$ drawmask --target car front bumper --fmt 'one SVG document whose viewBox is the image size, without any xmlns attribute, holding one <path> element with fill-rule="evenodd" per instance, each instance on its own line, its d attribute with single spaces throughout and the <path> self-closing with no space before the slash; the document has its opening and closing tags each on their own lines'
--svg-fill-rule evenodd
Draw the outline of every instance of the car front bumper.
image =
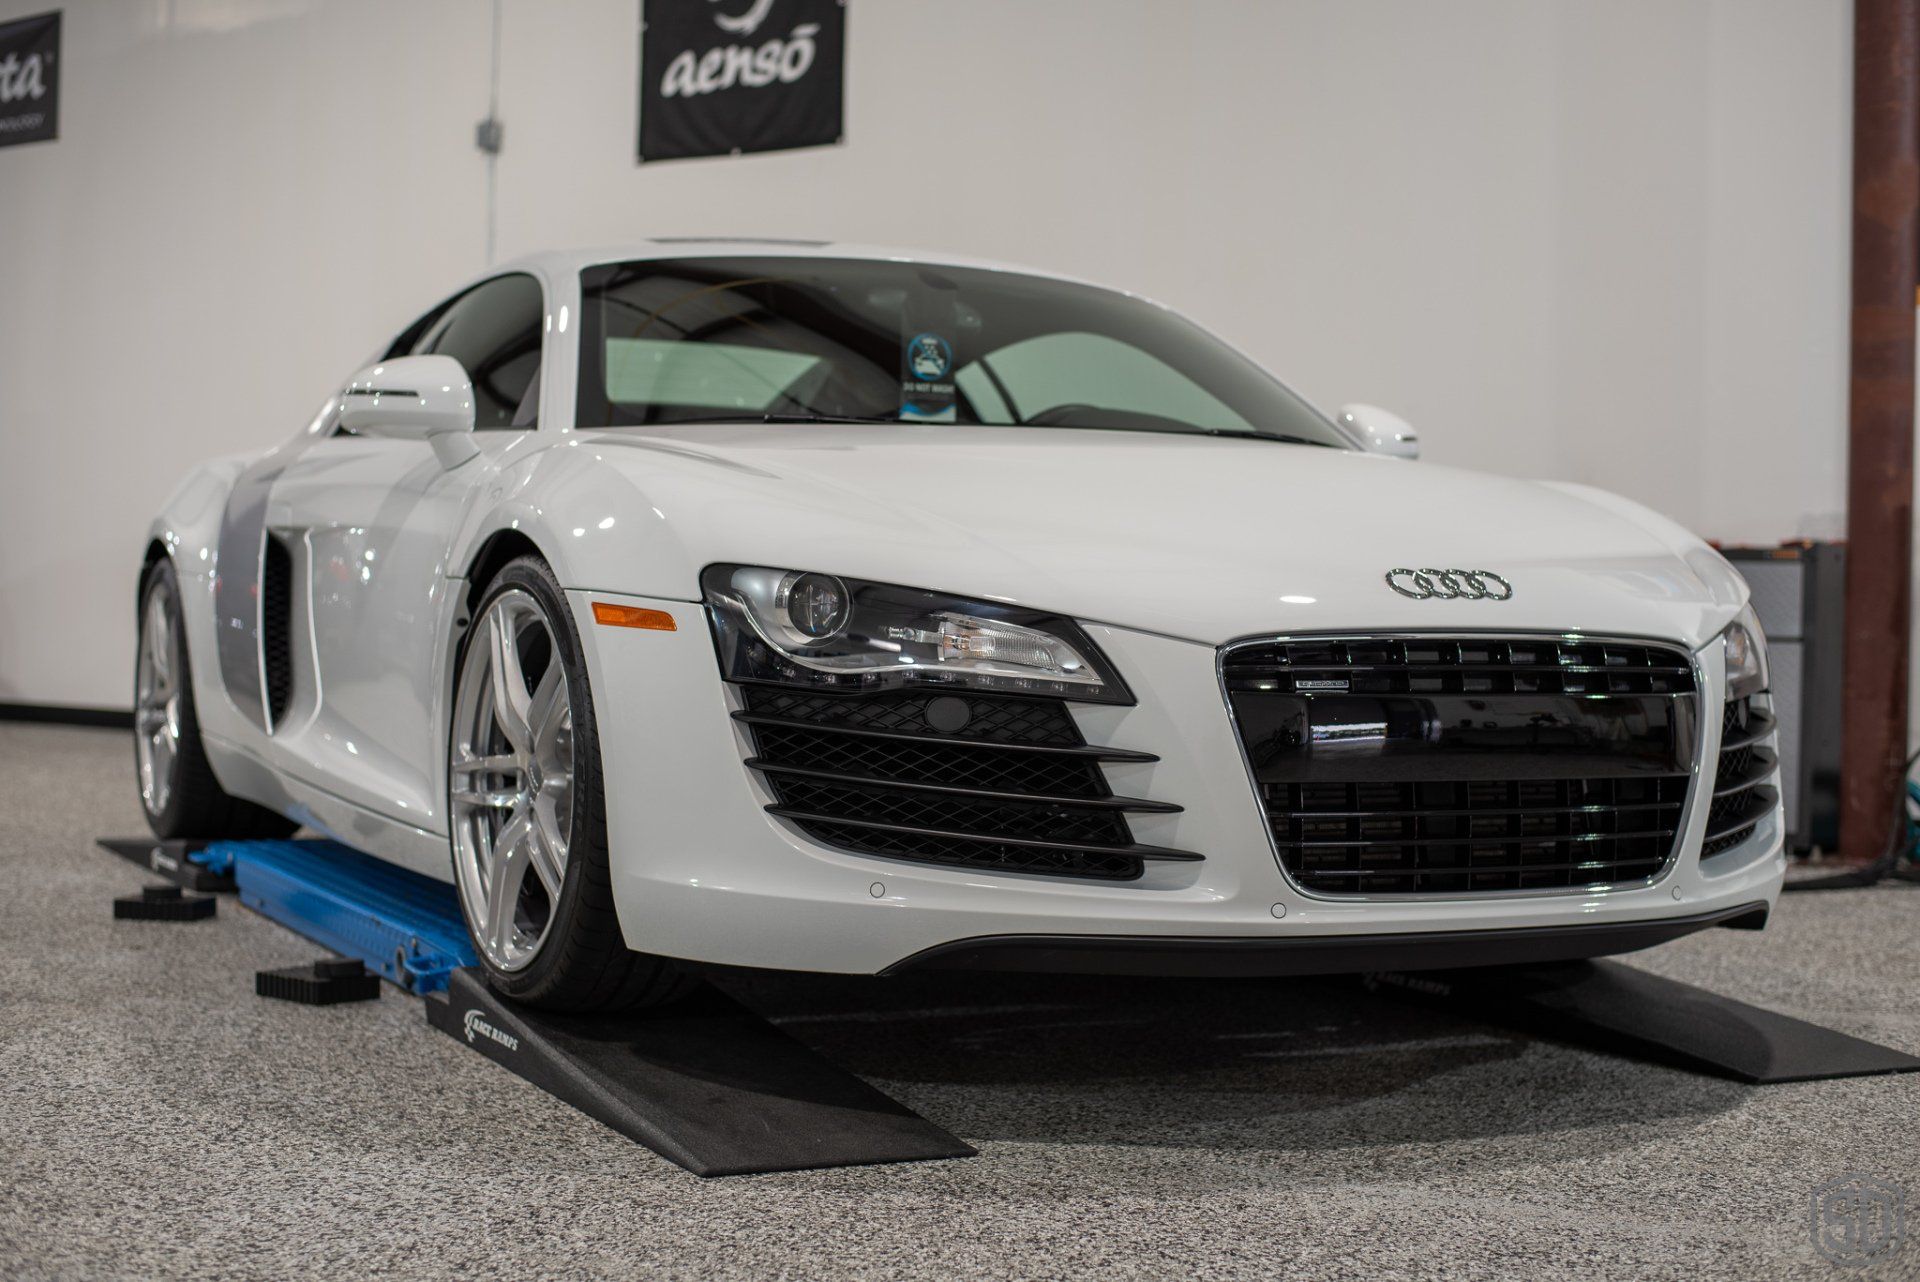
<svg viewBox="0 0 1920 1282">
<path fill-rule="evenodd" d="M 1263 974 L 1484 964 L 1490 956 L 1524 960 L 1625 951 L 1726 919 L 1752 923 L 1778 896 L 1786 861 L 1777 809 L 1744 844 L 1703 864 L 1698 856 L 1707 816 L 1697 778 L 1675 861 L 1650 884 L 1609 890 L 1410 899 L 1332 899 L 1301 894 L 1280 870 L 1218 683 L 1215 647 L 1103 625 L 1084 625 L 1139 697 L 1136 706 L 1073 705 L 1073 714 L 1088 743 L 1152 753 L 1158 761 L 1105 766 L 1115 794 L 1178 803 L 1181 812 L 1132 817 L 1136 841 L 1204 854 L 1203 862 L 1154 864 L 1140 880 L 1112 883 L 936 866 L 841 851 L 821 845 L 764 810 L 773 798 L 744 761 L 753 751 L 733 712 L 736 693 L 721 681 L 704 612 L 697 603 L 569 592 L 586 646 L 601 746 L 615 899 L 628 944 L 641 951 L 712 963 L 836 973 L 880 973 L 930 961 L 1045 969 L 1039 962 L 1100 954 L 1127 959 L 1100 967 L 1178 973 L 1198 965 L 1179 956 L 1265 958 Z M 677 622 L 672 633 L 594 626 L 589 601 L 613 601 L 667 611 Z M 1723 685 L 1716 646 L 1700 654 L 1702 706 L 1718 708 Z M 1718 718 L 1707 717 L 1696 762 L 1715 761 Z"/>
</svg>

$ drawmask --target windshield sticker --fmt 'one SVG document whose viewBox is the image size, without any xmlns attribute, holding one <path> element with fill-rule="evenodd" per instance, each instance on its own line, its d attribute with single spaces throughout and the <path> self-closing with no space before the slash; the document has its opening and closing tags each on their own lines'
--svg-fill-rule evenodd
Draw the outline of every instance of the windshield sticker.
<svg viewBox="0 0 1920 1282">
<path fill-rule="evenodd" d="M 955 386 L 952 380 L 953 354 L 951 343 L 942 335 L 928 331 L 915 334 L 904 344 L 902 362 L 902 395 L 901 418 L 918 421 L 952 422 L 956 419 Z"/>
</svg>

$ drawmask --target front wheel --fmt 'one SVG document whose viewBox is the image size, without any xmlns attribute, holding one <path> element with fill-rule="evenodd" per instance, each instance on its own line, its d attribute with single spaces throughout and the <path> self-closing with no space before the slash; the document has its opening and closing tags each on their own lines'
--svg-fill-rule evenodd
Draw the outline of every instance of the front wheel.
<svg viewBox="0 0 1920 1282">
<path fill-rule="evenodd" d="M 508 997 L 542 1008 L 566 1011 L 610 1010 L 664 1002 L 682 994 L 691 983 L 671 962 L 627 949 L 614 911 L 597 734 L 581 643 L 557 581 L 543 561 L 531 556 L 512 561 L 489 584 L 461 650 L 452 710 L 447 786 L 453 863 L 463 912 L 491 986 Z"/>
</svg>

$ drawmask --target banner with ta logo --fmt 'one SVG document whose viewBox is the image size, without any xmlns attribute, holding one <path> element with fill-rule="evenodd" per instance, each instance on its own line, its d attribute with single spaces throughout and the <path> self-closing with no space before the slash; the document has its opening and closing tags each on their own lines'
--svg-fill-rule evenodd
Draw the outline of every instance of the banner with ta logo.
<svg viewBox="0 0 1920 1282">
<path fill-rule="evenodd" d="M 61 13 L 57 11 L 0 24 L 0 146 L 56 139 Z"/>
</svg>

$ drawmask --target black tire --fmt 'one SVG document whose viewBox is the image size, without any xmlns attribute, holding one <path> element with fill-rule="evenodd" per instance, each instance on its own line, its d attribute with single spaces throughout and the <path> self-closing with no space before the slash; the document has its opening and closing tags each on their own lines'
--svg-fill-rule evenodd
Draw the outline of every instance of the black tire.
<svg viewBox="0 0 1920 1282">
<path fill-rule="evenodd" d="M 163 557 L 148 568 L 141 584 L 135 666 L 135 745 L 136 780 L 141 789 L 142 809 L 154 834 L 162 839 L 283 838 L 293 834 L 297 824 L 257 804 L 231 796 L 222 789 L 205 755 L 199 730 L 178 581 L 171 561 Z M 148 613 L 162 592 L 177 668 L 173 719 L 178 732 L 172 759 L 163 773 L 165 785 L 162 803 L 156 807 L 153 796 L 163 790 L 147 788 L 141 743 L 142 667 L 149 645 Z"/>
<path fill-rule="evenodd" d="M 597 731 L 582 644 L 562 590 L 545 561 L 529 554 L 509 563 L 488 583 L 453 667 L 456 697 L 449 702 L 447 790 L 450 842 L 463 913 L 489 984 L 502 995 L 529 1006 L 560 1012 L 606 1012 L 660 1005 L 684 996 L 699 982 L 670 960 L 628 949 L 613 901 L 602 773 Z M 496 601 L 515 590 L 533 598 L 542 612 L 561 659 L 572 718 L 571 828 L 559 900 L 550 904 L 545 936 L 535 957 L 518 970 L 503 969 L 487 955 L 460 870 L 452 764 L 459 734 L 459 682 L 468 668 L 467 657 Z"/>
</svg>

